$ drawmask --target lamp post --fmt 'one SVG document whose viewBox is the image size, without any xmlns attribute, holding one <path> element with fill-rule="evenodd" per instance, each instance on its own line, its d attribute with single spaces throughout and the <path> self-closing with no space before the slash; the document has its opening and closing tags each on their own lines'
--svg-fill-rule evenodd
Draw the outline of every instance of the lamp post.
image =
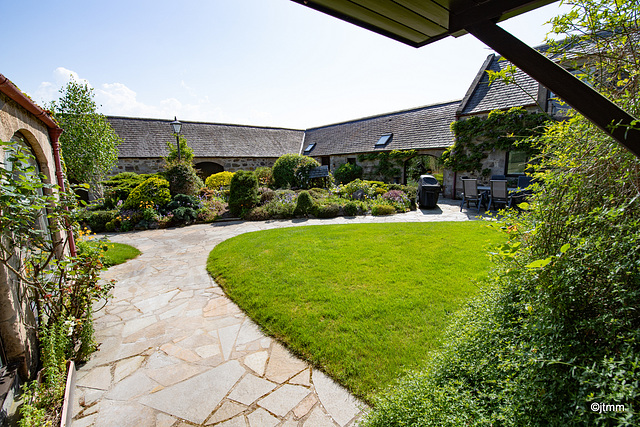
<svg viewBox="0 0 640 427">
<path fill-rule="evenodd" d="M 181 130 L 182 124 L 182 123 L 178 121 L 176 116 L 174 116 L 174 121 L 170 123 L 175 134 L 176 134 L 176 138 L 178 154 L 178 160 L 180 163 L 181 159 L 181 153 L 179 135 Z"/>
</svg>

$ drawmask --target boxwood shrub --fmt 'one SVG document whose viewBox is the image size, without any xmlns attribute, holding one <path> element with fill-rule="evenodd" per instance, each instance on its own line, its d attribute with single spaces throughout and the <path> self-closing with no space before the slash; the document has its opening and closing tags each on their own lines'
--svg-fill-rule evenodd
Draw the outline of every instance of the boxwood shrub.
<svg viewBox="0 0 640 427">
<path fill-rule="evenodd" d="M 259 203 L 259 198 L 257 193 L 258 185 L 258 180 L 254 173 L 247 171 L 239 171 L 234 174 L 230 184 L 229 208 L 232 215 L 241 217 Z"/>
</svg>

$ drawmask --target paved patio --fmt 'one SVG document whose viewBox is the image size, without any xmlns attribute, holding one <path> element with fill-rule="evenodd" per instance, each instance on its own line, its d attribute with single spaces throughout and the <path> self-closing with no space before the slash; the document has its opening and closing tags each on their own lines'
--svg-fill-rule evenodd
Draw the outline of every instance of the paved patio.
<svg viewBox="0 0 640 427">
<path fill-rule="evenodd" d="M 386 217 L 367 217 L 202 224 L 182 228 L 133 232 L 110 236 L 112 241 L 130 244 L 143 251 L 140 257 L 104 272 L 103 278 L 117 280 L 112 299 L 95 316 L 96 337 L 101 346 L 88 363 L 78 370 L 74 402 L 74 427 L 89 426 L 166 426 L 296 426 L 311 427 L 356 425 L 366 407 L 319 370 L 292 355 L 280 344 L 267 336 L 229 299 L 207 273 L 205 267 L 207 256 L 214 246 L 227 239 L 246 232 L 282 227 L 328 224 L 343 224 L 379 222 L 464 221 L 474 219 L 475 211 L 459 213 L 459 202 L 440 200 L 438 209 L 417 211 Z"/>
</svg>

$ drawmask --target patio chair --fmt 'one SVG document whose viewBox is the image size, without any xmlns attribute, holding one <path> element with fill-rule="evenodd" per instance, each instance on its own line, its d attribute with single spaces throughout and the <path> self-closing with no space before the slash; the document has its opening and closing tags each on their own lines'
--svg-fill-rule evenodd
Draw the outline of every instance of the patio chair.
<svg viewBox="0 0 640 427">
<path fill-rule="evenodd" d="M 507 187 L 507 180 L 490 180 L 490 195 L 489 204 L 487 210 L 491 210 L 492 204 L 497 203 L 504 203 L 507 207 L 511 208 L 511 197 L 509 194 Z"/>
<path fill-rule="evenodd" d="M 528 197 L 533 193 L 528 187 L 533 183 L 533 177 L 524 175 L 518 177 L 517 186 L 517 190 L 511 194 L 511 204 L 517 207 L 521 203 L 525 202 Z"/>
<path fill-rule="evenodd" d="M 462 201 L 460 207 L 461 212 L 466 201 L 467 204 L 467 208 L 469 208 L 469 202 L 475 202 L 479 213 L 481 204 L 483 200 L 483 195 L 478 193 L 478 187 L 477 189 L 478 179 L 462 179 L 463 186 Z"/>
</svg>

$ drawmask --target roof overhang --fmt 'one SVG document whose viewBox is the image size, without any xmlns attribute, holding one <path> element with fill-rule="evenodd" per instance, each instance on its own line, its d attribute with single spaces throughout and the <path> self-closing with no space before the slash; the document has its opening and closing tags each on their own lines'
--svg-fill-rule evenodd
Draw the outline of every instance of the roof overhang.
<svg viewBox="0 0 640 427">
<path fill-rule="evenodd" d="M 314 9 L 378 33 L 414 47 L 420 47 L 451 35 L 457 37 L 467 33 L 466 29 L 470 24 L 487 21 L 499 22 L 551 3 L 558 0 L 486 0 L 482 1 L 466 0 L 292 0 Z"/>
<path fill-rule="evenodd" d="M 291 0 L 298 3 L 378 33 L 414 47 L 420 47 L 451 35 L 456 37 L 469 32 L 549 89 L 640 158 L 640 131 L 635 118 L 555 63 L 499 27 L 496 23 L 551 3 L 558 0 Z"/>
</svg>

